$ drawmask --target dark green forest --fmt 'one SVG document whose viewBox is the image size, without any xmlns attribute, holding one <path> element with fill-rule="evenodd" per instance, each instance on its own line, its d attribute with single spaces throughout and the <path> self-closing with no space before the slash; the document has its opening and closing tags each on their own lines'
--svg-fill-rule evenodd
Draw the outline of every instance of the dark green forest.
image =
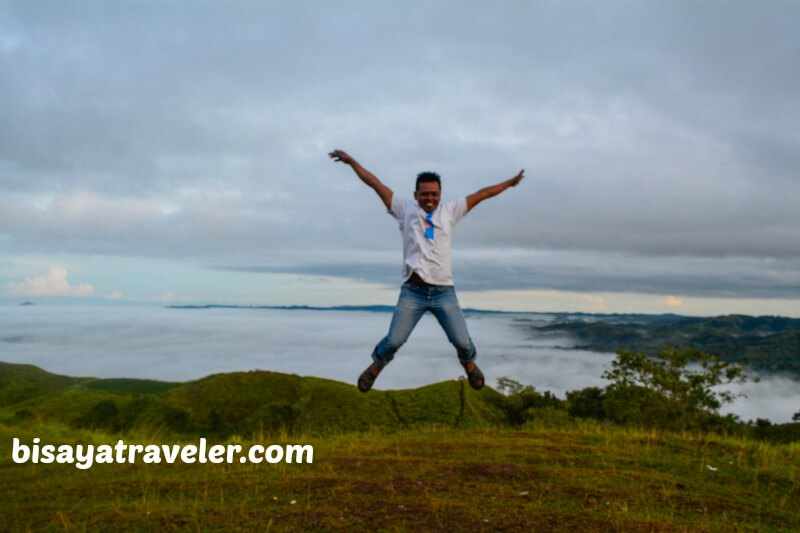
<svg viewBox="0 0 800 533">
<path fill-rule="evenodd" d="M 689 317 L 673 315 L 577 315 L 559 317 L 552 323 L 538 324 L 532 320 L 518 318 L 518 324 L 529 329 L 530 335 L 537 338 L 549 336 L 561 340 L 566 339 L 567 343 L 557 345 L 566 349 L 579 349 L 602 352 L 615 352 L 624 349 L 656 355 L 663 347 L 681 348 L 690 347 L 711 354 L 723 361 L 742 364 L 757 372 L 786 373 L 800 379 L 800 319 L 771 316 L 756 317 L 741 315 L 731 315 L 715 317 Z"/>
</svg>

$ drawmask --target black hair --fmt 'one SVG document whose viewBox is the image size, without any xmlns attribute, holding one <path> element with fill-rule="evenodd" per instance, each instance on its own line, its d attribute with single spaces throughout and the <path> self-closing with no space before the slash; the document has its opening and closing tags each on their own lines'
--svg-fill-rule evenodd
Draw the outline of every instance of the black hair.
<svg viewBox="0 0 800 533">
<path fill-rule="evenodd" d="M 425 171 L 418 174 L 416 181 L 416 190 L 419 190 L 420 183 L 427 182 L 435 182 L 439 184 L 439 188 L 441 189 L 441 181 L 440 176 L 436 173 L 429 171 Z"/>
</svg>

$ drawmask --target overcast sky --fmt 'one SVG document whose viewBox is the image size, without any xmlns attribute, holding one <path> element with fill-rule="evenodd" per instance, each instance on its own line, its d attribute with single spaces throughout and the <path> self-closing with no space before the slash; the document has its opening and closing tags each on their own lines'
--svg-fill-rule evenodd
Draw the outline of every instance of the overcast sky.
<svg viewBox="0 0 800 533">
<path fill-rule="evenodd" d="M 442 174 L 444 199 L 454 199 L 527 170 L 522 184 L 480 205 L 459 224 L 454 241 L 456 287 L 469 305 L 550 311 L 566 306 L 576 310 L 774 313 L 800 315 L 800 3 L 788 1 L 686 2 L 194 2 L 0 1 L 0 296 L 10 301 L 46 296 L 209 301 L 275 304 L 393 303 L 400 280 L 401 239 L 380 201 L 345 165 L 332 163 L 327 152 L 345 148 L 398 194 L 410 197 L 417 172 L 430 169 Z"/>
</svg>

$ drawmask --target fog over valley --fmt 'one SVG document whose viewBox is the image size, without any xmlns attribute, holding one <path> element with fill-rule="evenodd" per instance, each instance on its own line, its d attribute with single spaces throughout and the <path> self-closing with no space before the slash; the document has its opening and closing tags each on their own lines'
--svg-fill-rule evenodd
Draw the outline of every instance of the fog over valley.
<svg viewBox="0 0 800 533">
<path fill-rule="evenodd" d="M 33 364 L 54 373 L 78 376 L 143 378 L 170 381 L 188 381 L 216 373 L 257 369 L 327 378 L 352 384 L 367 364 L 374 345 L 386 334 L 392 314 L 382 312 L 261 309 L 176 309 L 155 307 L 35 305 L 37 306 L 0 306 L 0 361 Z M 600 377 L 615 357 L 613 353 L 602 353 L 562 348 L 572 344 L 568 339 L 530 336 L 529 323 L 553 320 L 553 316 L 469 313 L 467 320 L 488 385 L 495 386 L 497 378 L 505 376 L 564 398 L 565 392 L 608 383 Z M 463 374 L 453 349 L 433 317 L 427 314 L 376 382 L 376 389 L 414 388 L 441 381 L 458 378 Z M 744 421 L 763 418 L 786 423 L 800 408 L 800 382 L 789 377 L 761 374 L 761 381 L 731 390 L 746 390 L 749 395 L 722 410 L 738 414 Z"/>
</svg>

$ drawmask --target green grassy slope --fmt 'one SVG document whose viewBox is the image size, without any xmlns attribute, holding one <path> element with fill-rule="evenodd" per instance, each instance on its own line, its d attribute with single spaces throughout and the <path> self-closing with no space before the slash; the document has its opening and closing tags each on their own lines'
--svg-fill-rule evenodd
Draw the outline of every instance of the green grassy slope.
<svg viewBox="0 0 800 533">
<path fill-rule="evenodd" d="M 29 443 L 37 435 L 44 442 L 116 443 L 116 436 L 93 433 L 58 434 L 54 425 L 23 430 L 0 425 L 0 529 L 7 531 L 137 531 L 212 530 L 241 531 L 347 530 L 564 531 L 797 531 L 800 526 L 800 449 L 796 446 L 777 446 L 732 439 L 666 434 L 580 425 L 567 430 L 534 428 L 524 431 L 501 429 L 423 429 L 295 438 L 288 442 L 314 445 L 314 464 L 103 464 L 84 471 L 68 465 L 14 464 L 9 458 L 10 439 L 17 436 Z M 254 438 L 243 443 L 275 444 L 287 441 Z M 135 440 L 146 443 L 146 435 Z"/>
<path fill-rule="evenodd" d="M 0 362 L 0 408 L 18 403 L 44 395 L 49 395 L 63 391 L 75 385 L 88 381 L 91 378 L 77 378 L 58 375 L 47 372 L 33 365 Z"/>
<path fill-rule="evenodd" d="M 7 398 L 0 406 L 0 420 L 13 425 L 55 421 L 76 429 L 98 429 L 115 432 L 135 432 L 145 428 L 180 437 L 200 434 L 225 438 L 234 435 L 249 435 L 255 431 L 268 434 L 288 433 L 317 434 L 343 433 L 377 428 L 400 429 L 424 425 L 436 425 L 452 427 L 485 427 L 505 424 L 505 416 L 500 406 L 503 397 L 489 387 L 476 393 L 462 381 L 443 382 L 412 390 L 390 391 L 375 390 L 366 395 L 359 392 L 354 386 L 325 379 L 260 371 L 219 374 L 184 383 L 168 383 L 148 380 L 72 378 L 50 374 L 33 367 L 20 368 L 6 364 L 0 372 L 0 398 Z M 5 394 L 4 382 L 11 383 Z"/>
<path fill-rule="evenodd" d="M 283 531 L 299 529 L 505 531 L 797 531 L 800 527 L 800 447 L 689 433 L 678 434 L 613 427 L 561 417 L 536 417 L 520 430 L 508 427 L 499 393 L 487 387 L 476 393 L 462 382 L 448 381 L 412 390 L 358 392 L 354 386 L 323 379 L 259 372 L 221 374 L 186 383 L 170 384 L 137 380 L 98 380 L 57 376 L 26 365 L 1 365 L 0 374 L 0 488 L 0 531 L 170 531 L 174 530 Z M 201 435 L 212 444 L 311 444 L 314 448 L 314 464 L 97 464 L 86 471 L 66 464 L 16 464 L 11 459 L 12 438 L 30 445 L 37 436 L 43 444 L 115 444 L 120 438 L 131 444 L 196 443 Z"/>
</svg>

